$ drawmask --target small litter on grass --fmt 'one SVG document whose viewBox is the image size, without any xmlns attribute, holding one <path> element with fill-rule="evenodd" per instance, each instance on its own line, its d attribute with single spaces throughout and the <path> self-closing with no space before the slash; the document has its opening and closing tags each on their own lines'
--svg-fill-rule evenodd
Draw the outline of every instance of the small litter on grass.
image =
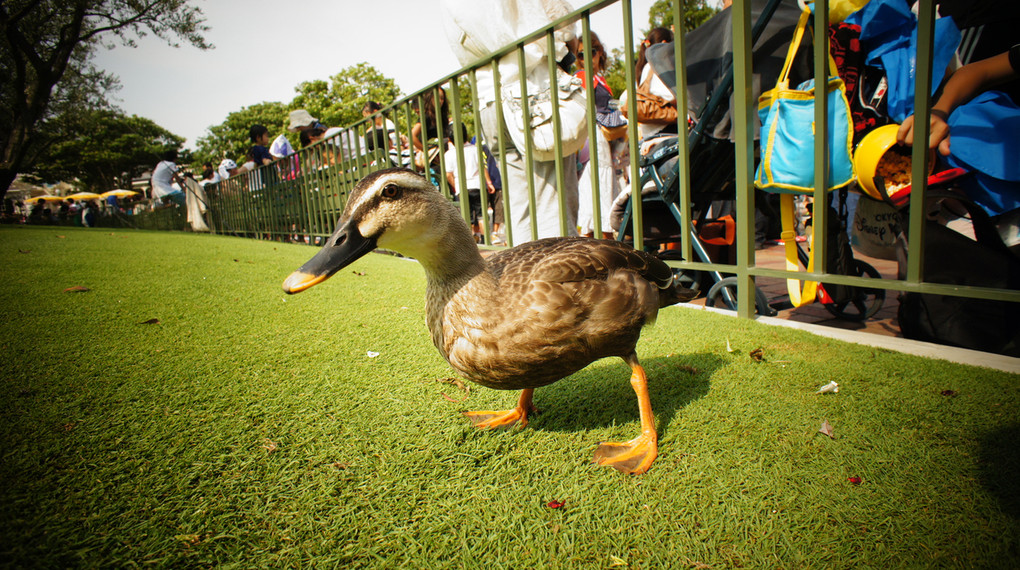
<svg viewBox="0 0 1020 570">
<path fill-rule="evenodd" d="M 265 439 L 265 443 L 260 448 L 267 450 L 268 454 L 274 452 L 278 447 L 277 443 L 273 442 L 269 439 Z"/>
<path fill-rule="evenodd" d="M 64 289 L 63 292 L 67 293 L 70 292 L 85 292 L 90 291 L 90 289 L 86 287 L 80 286 L 73 286 Z"/>
<path fill-rule="evenodd" d="M 380 353 L 379 352 L 371 351 L 367 351 L 367 357 L 372 358 L 378 357 Z"/>
<path fill-rule="evenodd" d="M 816 392 L 816 394 L 835 393 L 839 393 L 839 386 L 837 382 L 832 381 L 827 384 L 819 388 Z"/>
<path fill-rule="evenodd" d="M 758 362 L 764 362 L 764 349 L 759 347 L 751 351 L 749 355 L 753 361 Z"/>
<path fill-rule="evenodd" d="M 139 324 L 147 325 L 158 324 L 161 322 L 158 318 L 152 318 L 145 321 L 140 322 Z"/>
<path fill-rule="evenodd" d="M 823 420 L 819 432 L 824 434 L 834 440 L 834 431 L 832 427 L 827 420 Z"/>
<path fill-rule="evenodd" d="M 361 272 L 354 270 L 353 269 L 352 273 L 358 276 L 363 276 L 367 275 L 363 272 Z"/>
<path fill-rule="evenodd" d="M 955 397 L 959 394 L 954 390 L 950 389 L 946 389 L 941 392 L 941 395 L 947 397 Z"/>
<path fill-rule="evenodd" d="M 731 353 L 735 351 L 731 346 L 730 341 L 727 337 L 726 342 L 726 349 L 728 353 Z"/>
<path fill-rule="evenodd" d="M 19 249 L 18 252 L 23 254 L 27 254 L 31 253 L 32 250 L 25 250 Z"/>
<path fill-rule="evenodd" d="M 552 509 L 556 509 L 561 508 L 565 506 L 565 501 L 553 500 L 546 504 L 547 507 Z"/>
<path fill-rule="evenodd" d="M 855 486 L 860 484 L 862 482 L 862 478 L 858 476 L 853 476 L 847 478 L 848 481 Z"/>
<path fill-rule="evenodd" d="M 59 239 L 64 239 L 67 237 L 64 235 L 57 235 L 55 236 Z"/>
</svg>

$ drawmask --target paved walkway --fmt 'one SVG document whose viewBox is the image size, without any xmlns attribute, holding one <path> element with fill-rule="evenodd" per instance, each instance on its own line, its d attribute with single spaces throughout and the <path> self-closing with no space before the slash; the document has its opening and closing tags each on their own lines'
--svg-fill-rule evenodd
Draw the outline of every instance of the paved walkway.
<svg viewBox="0 0 1020 570">
<path fill-rule="evenodd" d="M 996 369 L 1020 374 L 1020 358 L 1016 358 L 906 339 L 902 336 L 897 319 L 898 291 L 887 291 L 882 307 L 874 316 L 863 322 L 844 320 L 833 315 L 821 304 L 817 302 L 797 308 L 790 308 L 785 280 L 760 277 L 756 282 L 771 304 L 781 309 L 776 317 L 757 317 L 757 321 L 772 325 L 802 329 L 819 335 L 855 343 L 884 348 L 925 357 Z M 785 254 L 783 245 L 771 244 L 755 252 L 757 266 L 779 269 L 785 268 Z M 855 252 L 855 258 L 866 262 L 878 270 L 882 277 L 894 277 L 897 269 L 896 262 L 867 257 Z M 693 309 L 713 310 L 725 314 L 736 315 L 732 310 L 705 308 L 703 296 L 688 305 Z"/>
</svg>

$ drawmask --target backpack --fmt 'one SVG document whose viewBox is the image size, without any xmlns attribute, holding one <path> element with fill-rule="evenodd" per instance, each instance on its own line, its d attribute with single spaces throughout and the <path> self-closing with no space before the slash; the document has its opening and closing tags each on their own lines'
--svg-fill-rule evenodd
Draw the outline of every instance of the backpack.
<svg viewBox="0 0 1020 570">
<path fill-rule="evenodd" d="M 901 331 L 906 338 L 1020 357 L 1020 303 L 928 293 L 906 292 L 901 294 L 898 315 Z M 973 225 L 976 241 L 932 220 L 926 221 L 923 273 L 924 282 L 1020 290 L 1020 260 L 1003 242 L 988 216 L 981 207 L 955 194 L 929 192 L 928 197 L 951 197 L 967 208 Z M 906 243 L 901 233 L 899 263 L 900 279 L 906 275 Z"/>
</svg>

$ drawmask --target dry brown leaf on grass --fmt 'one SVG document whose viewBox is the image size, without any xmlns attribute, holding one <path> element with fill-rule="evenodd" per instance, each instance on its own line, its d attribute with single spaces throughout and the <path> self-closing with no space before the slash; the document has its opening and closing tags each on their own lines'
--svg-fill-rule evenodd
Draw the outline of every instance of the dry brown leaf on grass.
<svg viewBox="0 0 1020 570">
<path fill-rule="evenodd" d="M 145 321 L 140 322 L 139 324 L 150 325 L 155 324 L 159 324 L 161 321 L 157 318 L 152 318 Z"/>
<path fill-rule="evenodd" d="M 764 352 L 763 348 L 759 347 L 751 351 L 748 355 L 756 362 L 762 362 L 764 359 Z"/>
<path fill-rule="evenodd" d="M 448 378 L 437 379 L 436 381 L 441 383 L 450 384 L 456 387 L 467 394 L 471 393 L 470 392 L 470 386 L 466 385 L 464 382 L 457 378 L 453 377 L 446 377 Z"/>
<path fill-rule="evenodd" d="M 268 454 L 274 452 L 278 448 L 278 444 L 268 439 L 265 439 L 265 443 L 260 448 L 267 450 Z"/>
<path fill-rule="evenodd" d="M 80 286 L 73 286 L 64 289 L 63 292 L 67 293 L 70 292 L 85 292 L 90 291 L 90 289 L 86 287 Z"/>
<path fill-rule="evenodd" d="M 827 420 L 823 420 L 822 424 L 818 431 L 833 439 L 834 439 L 834 431 L 832 427 Z"/>
<path fill-rule="evenodd" d="M 19 253 L 26 254 L 32 253 L 30 252 L 33 250 L 26 250 L 18 249 Z"/>
</svg>

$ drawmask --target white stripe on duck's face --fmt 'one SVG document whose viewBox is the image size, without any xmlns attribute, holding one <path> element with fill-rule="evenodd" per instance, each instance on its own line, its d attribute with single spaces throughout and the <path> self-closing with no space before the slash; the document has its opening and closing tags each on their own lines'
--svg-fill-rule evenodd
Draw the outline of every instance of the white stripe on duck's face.
<svg viewBox="0 0 1020 570">
<path fill-rule="evenodd" d="M 445 231 L 442 223 L 438 223 L 453 206 L 423 177 L 408 170 L 397 169 L 376 172 L 361 180 L 352 193 L 342 219 L 353 221 L 362 236 L 375 238 L 379 247 L 396 251 L 409 256 L 418 258 L 436 247 Z"/>
</svg>

